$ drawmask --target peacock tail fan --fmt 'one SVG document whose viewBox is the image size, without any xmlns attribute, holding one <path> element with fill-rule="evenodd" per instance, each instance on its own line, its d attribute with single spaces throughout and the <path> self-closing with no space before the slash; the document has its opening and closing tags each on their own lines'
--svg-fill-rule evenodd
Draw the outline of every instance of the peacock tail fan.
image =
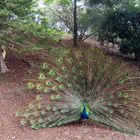
<svg viewBox="0 0 140 140">
<path fill-rule="evenodd" d="M 140 128 L 140 86 L 140 79 L 138 75 L 127 63 L 109 56 L 99 49 L 95 48 L 87 48 L 85 49 L 65 49 L 58 54 L 50 53 L 43 64 L 41 64 L 41 71 L 36 79 L 34 79 L 28 82 L 27 86 L 29 89 L 38 91 L 35 100 L 31 102 L 31 103 L 16 114 L 16 115 L 21 117 L 21 124 L 23 125 L 27 124 L 31 126 L 31 128 L 35 129 L 58 126 L 68 123 L 73 122 L 79 121 L 81 119 L 89 119 L 90 121 L 97 122 L 101 124 L 106 125 L 115 129 L 122 132 L 132 134 L 139 134 Z"/>
</svg>

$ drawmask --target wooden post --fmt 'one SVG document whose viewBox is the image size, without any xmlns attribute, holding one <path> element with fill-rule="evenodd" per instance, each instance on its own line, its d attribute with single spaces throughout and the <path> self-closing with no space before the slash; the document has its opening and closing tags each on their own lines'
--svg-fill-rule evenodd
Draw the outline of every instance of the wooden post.
<svg viewBox="0 0 140 140">
<path fill-rule="evenodd" d="M 3 45 L 0 49 L 0 72 L 3 73 L 7 73 L 5 72 L 9 71 L 6 65 L 4 60 L 6 56 L 6 52 L 4 48 L 5 48 Z"/>
</svg>

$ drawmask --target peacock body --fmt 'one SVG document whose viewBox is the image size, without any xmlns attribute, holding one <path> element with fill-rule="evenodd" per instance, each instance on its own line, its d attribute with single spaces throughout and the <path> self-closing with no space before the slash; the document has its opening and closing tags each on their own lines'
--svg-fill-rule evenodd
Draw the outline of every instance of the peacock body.
<svg viewBox="0 0 140 140">
<path fill-rule="evenodd" d="M 28 124 L 34 129 L 59 126 L 65 124 L 78 121 L 81 119 L 88 119 L 88 120 L 109 126 L 119 131 L 126 133 L 135 134 L 139 134 L 140 128 L 140 101 L 139 78 L 131 69 L 127 67 L 127 64 L 120 60 L 117 60 L 104 53 L 104 52 L 96 48 L 92 48 L 88 49 L 65 49 L 60 53 L 50 53 L 43 64 L 41 64 L 41 71 L 39 74 L 38 78 L 30 80 L 27 85 L 28 89 L 38 91 L 34 101 L 30 102 L 29 105 L 24 108 L 15 115 L 22 117 L 20 121 L 22 125 Z"/>
</svg>

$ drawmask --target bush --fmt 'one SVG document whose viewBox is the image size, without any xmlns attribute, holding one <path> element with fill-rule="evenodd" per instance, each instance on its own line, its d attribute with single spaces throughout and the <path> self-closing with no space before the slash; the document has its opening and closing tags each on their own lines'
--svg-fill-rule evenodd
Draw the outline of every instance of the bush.
<svg viewBox="0 0 140 140">
<path fill-rule="evenodd" d="M 103 37 L 109 42 L 115 43 L 113 42 L 115 42 L 119 44 L 120 46 L 120 52 L 124 54 L 135 54 L 135 58 L 136 60 L 140 59 L 140 39 L 139 41 L 140 33 L 140 10 L 135 7 L 131 8 L 122 9 L 118 9 L 108 15 L 107 20 L 103 23 L 102 28 Z M 118 38 L 122 41 L 117 42 Z"/>
</svg>

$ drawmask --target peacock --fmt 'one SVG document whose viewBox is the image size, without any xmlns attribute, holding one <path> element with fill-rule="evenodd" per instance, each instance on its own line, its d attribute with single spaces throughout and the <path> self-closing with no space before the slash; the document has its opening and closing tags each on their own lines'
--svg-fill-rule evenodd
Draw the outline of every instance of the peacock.
<svg viewBox="0 0 140 140">
<path fill-rule="evenodd" d="M 127 62 L 125 62 L 121 59 L 112 57 L 105 52 L 97 48 L 93 47 L 94 48 L 85 48 L 77 49 L 71 48 L 59 49 L 62 51 L 57 51 L 52 53 L 50 52 L 47 57 L 45 61 L 40 65 L 40 71 L 36 78 L 30 79 L 27 83 L 27 88 L 32 91 L 36 93 L 35 99 L 22 109 L 16 112 L 16 116 L 20 117 L 20 121 L 21 125 L 29 125 L 33 129 L 48 128 L 55 127 L 74 122 L 78 122 L 82 120 L 86 120 L 107 126 L 118 131 L 125 133 L 138 135 L 140 131 L 140 77 L 134 70 L 129 67 Z"/>
</svg>

